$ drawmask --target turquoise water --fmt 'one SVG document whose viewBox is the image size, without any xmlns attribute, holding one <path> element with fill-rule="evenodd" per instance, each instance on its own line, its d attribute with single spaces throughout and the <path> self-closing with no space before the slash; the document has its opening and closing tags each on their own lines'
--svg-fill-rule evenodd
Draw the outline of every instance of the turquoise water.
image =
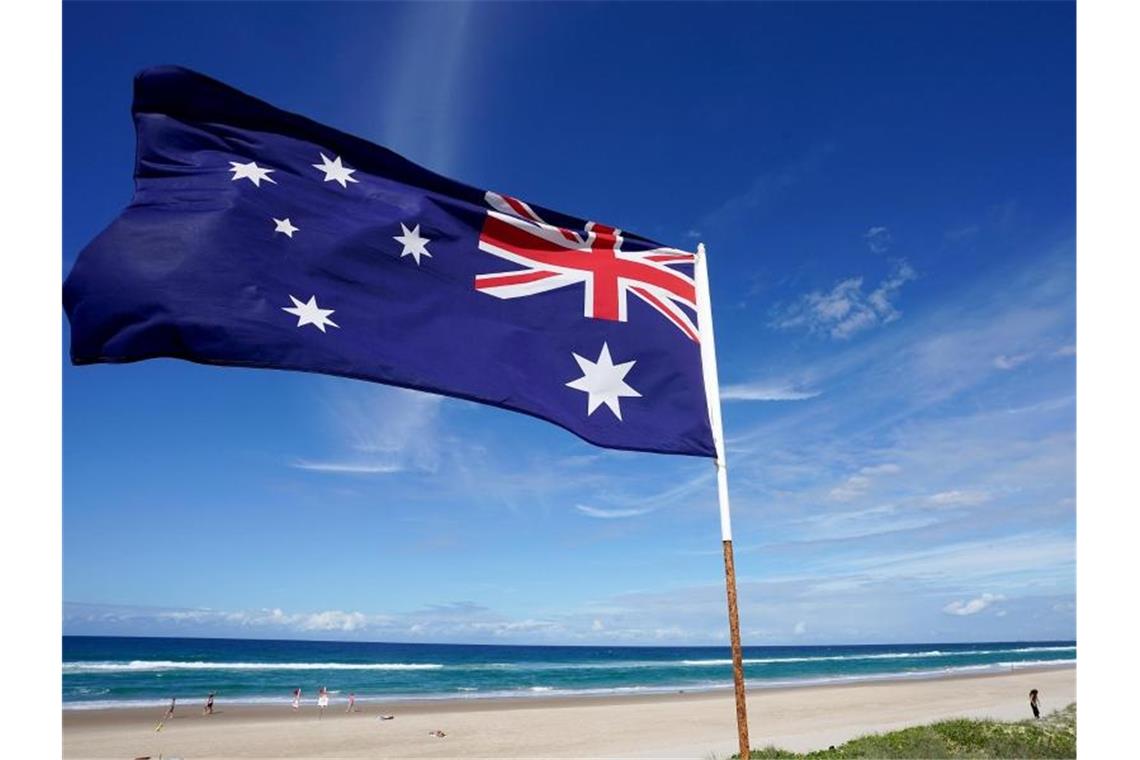
<svg viewBox="0 0 1140 760">
<path fill-rule="evenodd" d="M 64 636 L 63 641 L 63 702 L 69 708 L 167 704 L 171 697 L 197 705 L 209 691 L 217 692 L 217 702 L 289 703 L 294 688 L 301 688 L 304 702 L 313 704 L 320 686 L 330 689 L 335 704 L 355 692 L 358 701 L 640 693 L 706 690 L 731 687 L 732 675 L 728 647 L 574 647 L 416 644 L 256 640 Z M 1076 663 L 1076 644 L 1072 641 L 886 645 L 745 647 L 745 669 L 750 688 L 782 685 L 925 677 L 991 672 Z"/>
</svg>

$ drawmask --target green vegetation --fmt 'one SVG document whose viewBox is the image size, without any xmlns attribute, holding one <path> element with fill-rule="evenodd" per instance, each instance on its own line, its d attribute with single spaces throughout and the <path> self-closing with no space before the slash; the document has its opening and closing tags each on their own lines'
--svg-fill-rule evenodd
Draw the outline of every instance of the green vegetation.
<svg viewBox="0 0 1140 760">
<path fill-rule="evenodd" d="M 751 760 L 859 758 L 905 759 L 964 758 L 1076 758 L 1076 704 L 1071 704 L 1064 709 L 1054 712 L 1040 720 L 1029 720 L 1011 723 L 987 720 L 953 720 L 881 734 L 864 736 L 836 747 L 803 754 L 790 752 L 771 747 L 750 752 Z"/>
</svg>

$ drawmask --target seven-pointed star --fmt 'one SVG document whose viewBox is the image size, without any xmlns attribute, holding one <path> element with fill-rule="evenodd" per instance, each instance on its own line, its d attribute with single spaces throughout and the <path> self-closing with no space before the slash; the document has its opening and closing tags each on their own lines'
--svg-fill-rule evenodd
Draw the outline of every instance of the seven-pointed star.
<svg viewBox="0 0 1140 760">
<path fill-rule="evenodd" d="M 311 165 L 316 168 L 325 172 L 324 182 L 334 181 L 338 182 L 342 187 L 347 188 L 347 182 L 357 183 L 359 181 L 350 175 L 356 171 L 342 165 L 341 157 L 337 156 L 335 160 L 331 160 L 321 152 L 320 155 L 323 163 Z"/>
<path fill-rule="evenodd" d="M 601 404 L 605 404 L 614 414 L 621 421 L 620 397 L 641 397 L 640 393 L 624 382 L 624 378 L 637 361 L 633 360 L 615 365 L 612 360 L 607 343 L 604 342 L 597 361 L 593 362 L 574 353 L 573 356 L 583 373 L 582 377 L 567 383 L 568 387 L 588 393 L 588 416 L 592 414 Z"/>
<path fill-rule="evenodd" d="M 296 315 L 298 319 L 297 328 L 310 323 L 317 327 L 322 333 L 326 332 L 325 325 L 329 325 L 340 328 L 337 324 L 327 317 L 336 310 L 328 309 L 320 309 L 316 302 L 315 296 L 311 296 L 306 304 L 290 294 L 294 307 L 282 307 L 283 311 Z"/>
<path fill-rule="evenodd" d="M 280 219 L 273 218 L 273 222 L 276 224 L 274 232 L 278 232 L 286 234 L 291 239 L 294 233 L 300 229 L 292 225 L 290 218 Z"/>
<path fill-rule="evenodd" d="M 427 250 L 426 246 L 431 240 L 420 236 L 420 226 L 418 223 L 411 231 L 401 222 L 402 236 L 395 236 L 394 239 L 402 244 L 403 248 L 401 257 L 409 255 L 413 256 L 418 267 L 421 255 L 431 257 L 431 253 Z"/>
<path fill-rule="evenodd" d="M 244 164 L 231 161 L 231 167 L 230 171 L 234 173 L 232 180 L 233 181 L 243 178 L 250 180 L 255 186 L 259 187 L 261 179 L 276 184 L 275 180 L 267 176 L 275 170 L 259 167 L 255 161 Z"/>
</svg>

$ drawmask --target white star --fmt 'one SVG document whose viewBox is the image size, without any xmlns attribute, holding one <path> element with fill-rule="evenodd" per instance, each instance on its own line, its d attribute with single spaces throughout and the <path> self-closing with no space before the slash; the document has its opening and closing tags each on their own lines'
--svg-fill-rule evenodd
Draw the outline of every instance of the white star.
<svg viewBox="0 0 1140 760">
<path fill-rule="evenodd" d="M 273 222 L 275 223 L 275 228 L 274 232 L 280 232 L 285 234 L 291 239 L 294 233 L 300 229 L 292 225 L 290 218 L 280 219 L 273 218 Z"/>
<path fill-rule="evenodd" d="M 347 187 L 347 182 L 357 183 L 359 181 L 351 176 L 355 171 L 342 165 L 340 156 L 336 157 L 335 160 L 331 160 L 321 152 L 320 155 L 323 163 L 311 165 L 314 167 L 325 172 L 324 182 L 334 181 L 338 182 L 342 187 Z"/>
<path fill-rule="evenodd" d="M 624 378 L 636 362 L 635 360 L 615 365 L 612 360 L 607 343 L 604 342 L 597 361 L 593 362 L 574 353 L 573 355 L 584 375 L 578 379 L 565 384 L 569 387 L 588 393 L 588 415 L 591 415 L 603 402 L 621 421 L 620 397 L 641 397 L 640 393 L 625 383 Z"/>
<path fill-rule="evenodd" d="M 234 173 L 232 180 L 233 181 L 243 178 L 249 179 L 255 186 L 260 186 L 260 181 L 263 180 L 276 184 L 268 175 L 276 170 L 259 167 L 255 161 L 244 164 L 231 161 L 231 167 L 230 171 Z"/>
<path fill-rule="evenodd" d="M 290 294 L 294 307 L 282 307 L 283 311 L 296 315 L 298 319 L 297 328 L 309 324 L 316 326 L 324 334 L 326 325 L 340 328 L 337 324 L 327 317 L 335 311 L 330 309 L 320 309 L 316 302 L 315 296 L 311 296 L 306 304 Z"/>
<path fill-rule="evenodd" d="M 401 221 L 401 226 L 403 234 L 400 236 L 395 236 L 394 239 L 402 244 L 403 250 L 400 257 L 409 255 L 413 256 L 417 265 L 419 265 L 421 255 L 431 257 L 431 253 L 427 250 L 426 246 L 431 240 L 420 236 L 420 226 L 418 223 L 411 231 Z"/>
</svg>

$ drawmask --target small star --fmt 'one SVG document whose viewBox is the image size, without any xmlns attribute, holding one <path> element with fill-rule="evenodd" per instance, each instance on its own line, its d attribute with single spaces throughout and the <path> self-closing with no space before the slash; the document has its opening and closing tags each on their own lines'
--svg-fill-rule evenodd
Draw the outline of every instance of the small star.
<svg viewBox="0 0 1140 760">
<path fill-rule="evenodd" d="M 576 354 L 572 354 L 583 373 L 582 377 L 565 384 L 569 387 L 588 393 L 588 416 L 592 414 L 601 404 L 605 404 L 619 420 L 622 420 L 620 405 L 620 397 L 641 397 L 640 393 L 624 382 L 624 378 L 636 362 L 635 360 L 615 365 L 612 360 L 607 343 L 604 342 L 597 361 L 593 362 Z"/>
<path fill-rule="evenodd" d="M 325 172 L 324 182 L 334 181 L 338 182 L 342 187 L 347 188 L 347 182 L 357 183 L 359 181 L 351 176 L 356 170 L 348 168 L 342 165 L 340 156 L 336 157 L 335 160 L 331 160 L 321 152 L 320 154 L 323 163 L 311 165 L 314 167 Z"/>
<path fill-rule="evenodd" d="M 292 224 L 290 218 L 280 219 L 273 218 L 273 222 L 275 223 L 275 233 L 279 232 L 286 234 L 289 238 L 293 238 L 293 233 L 300 230 Z"/>
<path fill-rule="evenodd" d="M 427 250 L 426 246 L 431 240 L 420 236 L 420 226 L 418 223 L 411 231 L 401 222 L 402 236 L 395 236 L 394 239 L 402 244 L 403 248 L 401 257 L 409 255 L 413 256 L 418 267 L 421 255 L 431 257 L 431 253 Z"/>
<path fill-rule="evenodd" d="M 340 328 L 337 324 L 327 317 L 336 310 L 320 309 L 312 295 L 306 304 L 290 294 L 294 307 L 282 307 L 283 311 L 296 315 L 298 319 L 297 328 L 311 323 L 323 333 L 325 332 L 325 324 Z"/>
<path fill-rule="evenodd" d="M 231 167 L 230 171 L 234 173 L 231 181 L 236 181 L 242 178 L 248 179 L 256 186 L 260 187 L 260 181 L 263 180 L 276 184 L 268 175 L 276 170 L 259 167 L 255 161 L 244 164 L 231 161 Z"/>
</svg>

